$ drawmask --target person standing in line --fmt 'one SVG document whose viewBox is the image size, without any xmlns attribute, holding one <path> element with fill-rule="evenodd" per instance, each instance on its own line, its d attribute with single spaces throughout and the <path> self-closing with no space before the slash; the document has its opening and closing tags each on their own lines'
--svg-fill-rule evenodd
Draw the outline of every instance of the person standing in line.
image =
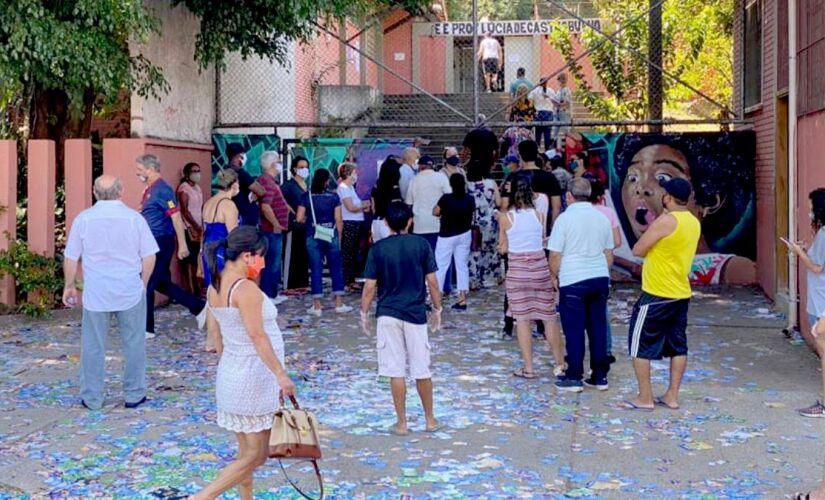
<svg viewBox="0 0 825 500">
<path fill-rule="evenodd" d="M 279 293 L 281 278 L 282 253 L 283 249 L 283 234 L 287 229 L 290 209 L 281 190 L 277 179 L 281 174 L 283 167 L 280 161 L 280 155 L 274 151 L 266 151 L 261 156 L 262 175 L 255 181 L 264 188 L 265 194 L 260 198 L 261 216 L 261 229 L 268 242 L 268 249 L 265 256 L 266 266 L 262 272 L 260 286 L 263 291 L 273 302 L 276 306 L 288 299 Z"/>
<path fill-rule="evenodd" d="M 484 83 L 488 93 L 497 90 L 498 75 L 503 57 L 503 51 L 499 42 L 487 32 L 479 44 L 479 51 L 477 55 L 478 59 L 481 63 L 484 76 Z"/>
<path fill-rule="evenodd" d="M 178 187 L 176 194 L 180 204 L 181 213 L 185 226 L 185 235 L 189 256 L 181 262 L 181 274 L 188 291 L 200 297 L 202 293 L 197 275 L 199 254 L 203 233 L 203 193 L 199 184 L 201 177 L 201 168 L 197 163 L 191 162 L 185 165 L 183 169 L 183 177 Z"/>
<path fill-rule="evenodd" d="M 516 74 L 516 79 L 510 85 L 509 90 L 511 97 L 515 97 L 519 87 L 523 85 L 530 89 L 534 87 L 533 83 L 530 80 L 526 79 L 526 70 L 522 67 L 518 67 Z"/>
<path fill-rule="evenodd" d="M 237 485 L 241 499 L 253 499 L 253 479 L 255 470 L 266 462 L 271 428 L 274 416 L 279 407 L 279 398 L 296 396 L 296 388 L 285 369 L 285 350 L 282 334 L 277 323 L 277 309 L 256 285 L 255 280 L 265 265 L 267 241 L 263 234 L 250 226 L 239 226 L 232 231 L 226 239 L 207 247 L 206 251 L 212 270 L 211 286 L 207 293 L 209 311 L 216 319 L 219 326 L 218 345 L 219 360 L 216 377 L 217 426 L 234 433 L 238 443 L 239 451 L 234 461 L 223 468 L 214 480 L 199 492 L 189 497 L 196 500 L 212 500 Z M 218 273 L 216 259 L 219 250 L 225 255 L 224 271 Z"/>
<path fill-rule="evenodd" d="M 425 432 L 436 432 L 440 427 L 434 414 L 432 374 L 430 368 L 430 345 L 427 329 L 427 307 L 426 298 L 428 289 L 432 308 L 431 321 L 434 334 L 440 329 L 442 304 L 436 276 L 436 265 L 431 248 L 423 238 L 407 234 L 411 223 L 410 209 L 403 202 L 392 202 L 386 210 L 386 219 L 391 235 L 373 245 L 369 252 L 364 275 L 366 280 L 362 295 L 360 314 L 362 331 L 371 337 L 369 313 L 377 293 L 377 352 L 379 377 L 389 377 L 397 421 L 388 431 L 396 435 L 408 435 L 406 411 L 406 366 L 409 365 L 410 376 L 414 379 L 425 414 Z"/>
<path fill-rule="evenodd" d="M 591 184 L 585 179 L 575 179 L 571 184 L 567 194 L 568 208 L 555 222 L 548 245 L 550 274 L 558 277 L 560 294 L 559 309 L 565 339 L 567 369 L 565 375 L 556 380 L 555 385 L 558 390 L 572 392 L 582 392 L 583 365 L 585 354 L 585 330 L 588 337 L 592 375 L 583 384 L 601 390 L 608 390 L 607 375 L 610 365 L 607 355 L 607 299 L 609 291 L 609 271 L 613 258 L 613 233 L 608 219 L 590 204 Z"/>
<path fill-rule="evenodd" d="M 340 182 L 337 189 L 337 193 L 341 201 L 342 205 L 343 231 L 341 239 L 341 249 L 345 287 L 353 287 L 358 273 L 358 261 L 359 241 L 365 221 L 364 213 L 370 210 L 370 201 L 361 199 L 354 188 L 358 178 L 357 165 L 346 161 L 338 166 L 338 175 Z"/>
<path fill-rule="evenodd" d="M 371 225 L 371 233 L 373 243 L 377 242 L 389 235 L 389 229 L 385 221 L 386 211 L 390 203 L 397 201 L 404 201 L 399 188 L 400 178 L 400 165 L 395 156 L 390 156 L 385 159 L 381 166 L 376 184 L 373 189 L 371 195 L 371 205 L 374 211 L 374 218 Z"/>
<path fill-rule="evenodd" d="M 539 86 L 533 89 L 528 96 L 533 102 L 536 112 L 536 121 L 541 122 L 551 122 L 554 118 L 554 112 L 555 106 L 553 102 L 555 98 L 555 92 L 548 84 L 548 79 L 544 78 Z M 537 125 L 535 128 L 535 139 L 540 148 L 543 140 L 545 151 L 555 151 L 555 144 L 552 140 L 552 126 L 548 125 Z"/>
<path fill-rule="evenodd" d="M 692 194 L 691 184 L 683 178 L 673 178 L 665 183 L 663 201 L 665 212 L 656 219 L 633 247 L 633 255 L 644 258 L 642 273 L 642 294 L 634 308 L 629 329 L 628 347 L 639 386 L 639 392 L 636 398 L 623 404 L 626 409 L 652 411 L 656 405 L 675 410 L 679 408 L 679 390 L 687 364 L 688 347 L 686 334 L 688 310 L 692 292 L 690 282 L 688 278 L 701 234 L 701 224 L 687 207 Z M 654 398 L 650 376 L 650 360 L 658 360 L 663 357 L 670 357 L 670 384 L 663 396 Z"/>
<path fill-rule="evenodd" d="M 554 375 L 558 377 L 564 373 L 564 355 L 556 310 L 558 291 L 548 269 L 544 248 L 546 225 L 542 215 L 535 211 L 530 177 L 517 174 L 511 181 L 508 210 L 499 214 L 499 240 L 500 252 L 507 255 L 508 265 L 505 286 L 509 309 L 505 314 L 516 321 L 516 331 L 523 362 L 523 366 L 514 372 L 514 376 L 529 379 L 538 378 L 533 367 L 531 321 L 543 321 L 548 343 L 555 359 Z"/>
<path fill-rule="evenodd" d="M 526 84 L 522 84 L 517 87 L 514 97 L 515 101 L 512 105 L 510 110 L 509 121 L 518 123 L 531 122 L 535 120 L 536 113 L 536 109 L 532 100 L 530 97 L 530 89 Z"/>
<path fill-rule="evenodd" d="M 413 147 L 409 147 L 404 150 L 402 157 L 403 163 L 400 168 L 400 175 L 399 186 L 402 199 L 406 200 L 410 185 L 417 172 L 418 168 L 417 166 L 420 156 L 419 150 Z"/>
<path fill-rule="evenodd" d="M 806 310 L 815 340 L 815 349 L 820 358 L 825 359 L 825 336 L 816 332 L 825 330 L 825 322 L 819 319 L 825 315 L 825 188 L 819 188 L 809 192 L 809 212 L 814 238 L 812 244 L 808 250 L 798 243 L 783 240 L 791 252 L 797 255 L 800 261 L 806 270 L 807 293 Z M 802 417 L 825 418 L 825 408 L 821 399 L 817 399 L 812 406 L 796 410 Z M 825 371 L 823 371 L 823 391 L 825 391 Z M 817 325 L 818 319 L 821 324 Z"/>
<path fill-rule="evenodd" d="M 289 218 L 289 232 L 287 236 L 288 276 L 288 282 L 284 284 L 286 289 L 294 289 L 307 288 L 309 281 L 309 265 L 306 247 L 306 226 L 296 220 L 296 215 L 307 191 L 307 186 L 306 182 L 310 174 L 308 159 L 302 156 L 294 156 L 290 168 L 291 178 L 283 184 L 282 191 L 290 209 Z"/>
<path fill-rule="evenodd" d="M 240 191 L 233 199 L 240 213 L 241 225 L 246 225 L 254 227 L 258 226 L 260 219 L 260 209 L 257 204 L 257 200 L 264 196 L 265 192 L 263 187 L 259 184 L 245 168 L 247 161 L 247 156 L 243 146 L 237 143 L 232 143 L 227 146 L 226 154 L 229 162 L 228 167 L 233 169 L 238 175 Z"/>
<path fill-rule="evenodd" d="M 467 193 L 465 177 L 458 173 L 449 178 L 451 192 L 441 196 L 437 203 L 432 210 L 432 215 L 440 218 L 440 228 L 435 249 L 435 256 L 437 267 L 437 277 L 439 289 L 444 289 L 451 273 L 447 273 L 454 259 L 457 276 L 458 302 L 452 305 L 452 310 L 467 310 L 467 293 L 469 289 L 469 271 L 468 262 L 472 241 L 472 227 L 475 210 L 474 197 Z"/>
<path fill-rule="evenodd" d="M 590 201 L 594 208 L 607 218 L 611 225 L 613 241 L 613 251 L 622 245 L 622 239 L 620 223 L 618 216 L 614 209 L 607 205 L 605 198 L 605 187 L 603 183 L 596 179 L 590 180 L 591 188 L 591 192 Z M 606 303 L 605 308 L 605 314 L 607 318 L 607 350 L 608 360 L 611 364 L 616 361 L 612 350 L 612 330 L 609 318 L 609 312 Z"/>
<path fill-rule="evenodd" d="M 146 339 L 155 338 L 154 311 L 154 295 L 156 291 L 167 296 L 172 302 L 180 304 L 187 308 L 195 317 L 204 309 L 205 301 L 185 291 L 172 282 L 170 266 L 177 242 L 177 255 L 180 260 L 186 259 L 189 255 L 184 234 L 184 225 L 172 187 L 160 176 L 161 163 L 155 155 L 147 154 L 136 158 L 136 176 L 147 186 L 144 191 L 141 204 L 141 213 L 146 220 L 159 248 L 155 266 L 146 287 Z"/>
<path fill-rule="evenodd" d="M 446 176 L 448 180 L 454 173 L 460 173 L 466 177 L 466 172 L 461 166 L 461 160 L 458 151 L 455 147 L 446 147 L 444 153 L 444 163 L 440 172 Z"/>
<path fill-rule="evenodd" d="M 146 296 L 145 289 L 154 268 L 158 246 L 145 219 L 121 202 L 122 184 L 115 176 L 103 175 L 95 180 L 93 190 L 97 202 L 76 217 L 69 233 L 64 254 L 64 277 L 63 304 L 71 308 L 82 306 L 80 374 L 80 388 L 81 404 L 87 409 L 99 411 L 105 400 L 105 366 L 106 340 L 112 316 L 116 316 L 124 358 L 123 388 L 126 408 L 135 408 L 146 402 L 145 349 L 146 315 Z M 75 285 L 78 264 L 82 260 L 84 283 L 81 302 Z"/>
<path fill-rule="evenodd" d="M 309 257 L 313 306 L 308 310 L 309 314 L 320 317 L 322 313 L 321 299 L 323 295 L 323 264 L 326 260 L 331 277 L 336 313 L 347 313 L 352 311 L 352 307 L 344 305 L 342 297 L 344 292 L 343 268 L 340 247 L 343 229 L 343 223 L 340 199 L 337 194 L 328 190 L 331 177 L 329 170 L 319 169 L 313 174 L 310 190 L 305 195 L 296 217 L 298 221 L 306 224 L 307 232 L 306 246 Z M 334 230 L 331 241 L 318 236 L 318 227 Z"/>
<path fill-rule="evenodd" d="M 561 124 L 554 127 L 551 135 L 557 149 L 562 149 L 564 137 L 570 132 L 570 126 L 565 124 L 570 123 L 572 116 L 571 112 L 572 106 L 572 94 L 570 90 L 567 86 L 567 74 L 561 73 L 558 78 L 559 89 L 554 92 L 555 120 Z"/>
<path fill-rule="evenodd" d="M 423 238 L 429 243 L 432 250 L 436 253 L 436 245 L 439 238 L 440 223 L 438 217 L 434 215 L 433 211 L 442 196 L 451 192 L 451 181 L 443 175 L 433 170 L 434 163 L 431 157 L 423 156 L 419 161 L 419 172 L 412 181 L 406 195 L 405 203 L 412 207 L 413 219 L 413 233 Z"/>
</svg>

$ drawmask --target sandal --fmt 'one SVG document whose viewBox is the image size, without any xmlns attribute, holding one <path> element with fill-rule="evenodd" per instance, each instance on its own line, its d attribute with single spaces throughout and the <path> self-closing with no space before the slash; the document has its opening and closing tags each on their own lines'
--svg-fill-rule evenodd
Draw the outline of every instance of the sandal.
<svg viewBox="0 0 825 500">
<path fill-rule="evenodd" d="M 527 371 L 523 368 L 521 368 L 513 372 L 513 376 L 520 378 L 529 379 L 533 379 L 537 378 L 537 376 L 534 372 Z"/>
<path fill-rule="evenodd" d="M 675 411 L 680 409 L 680 406 L 671 406 L 667 403 L 666 403 L 662 397 L 656 397 L 654 401 L 655 406 L 660 406 L 665 408 L 671 410 Z"/>
<path fill-rule="evenodd" d="M 810 492 L 806 493 L 795 493 L 793 497 L 791 497 L 795 500 L 810 500 Z"/>
</svg>

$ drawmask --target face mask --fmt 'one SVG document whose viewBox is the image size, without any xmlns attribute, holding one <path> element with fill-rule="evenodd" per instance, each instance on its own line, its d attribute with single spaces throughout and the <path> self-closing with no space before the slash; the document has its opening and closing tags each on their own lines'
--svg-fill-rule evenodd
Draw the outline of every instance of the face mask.
<svg viewBox="0 0 825 500">
<path fill-rule="evenodd" d="M 148 182 L 148 176 L 147 176 L 144 174 L 136 174 L 140 181 L 145 184 L 146 183 Z"/>
<path fill-rule="evenodd" d="M 199 173 L 193 173 L 195 174 L 191 174 L 190 178 L 193 183 L 199 183 L 201 180 L 201 174 Z"/>
<path fill-rule="evenodd" d="M 815 220 L 815 216 L 813 212 L 809 212 L 809 214 L 808 214 L 811 221 L 813 221 Z"/>
<path fill-rule="evenodd" d="M 457 156 L 452 156 L 447 158 L 446 163 L 451 166 L 455 166 L 459 165 L 461 159 Z"/>
<path fill-rule="evenodd" d="M 247 162 L 247 158 L 246 154 L 243 154 L 241 157 L 241 167 L 243 167 L 245 166 Z"/>
<path fill-rule="evenodd" d="M 352 175 L 351 173 L 350 179 L 351 179 L 353 184 L 357 182 L 358 177 L 357 174 L 353 173 Z"/>
<path fill-rule="evenodd" d="M 255 255 L 253 258 L 253 262 L 247 264 L 247 277 L 250 279 L 256 279 L 260 274 L 265 265 L 265 261 L 263 257 L 259 255 Z"/>
<path fill-rule="evenodd" d="M 309 169 L 307 168 L 301 168 L 296 171 L 297 175 L 306 180 L 309 176 Z"/>
</svg>

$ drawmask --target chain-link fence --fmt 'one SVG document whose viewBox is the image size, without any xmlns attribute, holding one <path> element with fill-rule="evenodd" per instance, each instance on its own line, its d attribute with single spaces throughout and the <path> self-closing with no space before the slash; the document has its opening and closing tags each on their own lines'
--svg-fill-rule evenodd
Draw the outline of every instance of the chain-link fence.
<svg viewBox="0 0 825 500">
<path fill-rule="evenodd" d="M 530 9 L 509 7 L 509 2 L 489 3 L 478 13 L 446 0 L 422 16 L 396 8 L 378 12 L 363 21 L 351 19 L 334 24 L 317 24 L 317 37 L 309 44 L 292 44 L 288 54 L 288 67 L 263 60 L 231 58 L 219 76 L 217 106 L 218 127 L 264 127 L 293 128 L 295 137 L 420 137 L 430 140 L 434 150 L 458 143 L 465 130 L 483 124 L 502 130 L 518 122 L 530 122 L 538 136 L 560 141 L 569 131 L 598 130 L 718 130 L 738 121 L 733 103 L 733 31 L 732 0 L 713 4 L 699 0 L 591 1 L 548 0 L 532 2 Z"/>
</svg>

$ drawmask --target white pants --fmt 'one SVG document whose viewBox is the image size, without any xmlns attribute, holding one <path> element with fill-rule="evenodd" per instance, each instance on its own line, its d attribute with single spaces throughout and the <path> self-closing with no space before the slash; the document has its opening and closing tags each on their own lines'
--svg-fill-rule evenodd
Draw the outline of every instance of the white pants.
<svg viewBox="0 0 825 500">
<path fill-rule="evenodd" d="M 472 231 L 468 231 L 457 236 L 449 237 L 443 237 L 439 236 L 436 244 L 435 257 L 437 268 L 437 275 L 439 290 L 442 290 L 446 279 L 451 260 L 454 259 L 455 263 L 457 278 L 457 290 L 460 292 L 465 292 L 469 290 L 469 272 L 468 263 L 472 239 Z"/>
<path fill-rule="evenodd" d="M 384 219 L 377 219 L 372 221 L 371 228 L 372 236 L 372 240 L 374 243 L 379 241 L 389 236 L 390 234 L 390 230 Z"/>
</svg>

